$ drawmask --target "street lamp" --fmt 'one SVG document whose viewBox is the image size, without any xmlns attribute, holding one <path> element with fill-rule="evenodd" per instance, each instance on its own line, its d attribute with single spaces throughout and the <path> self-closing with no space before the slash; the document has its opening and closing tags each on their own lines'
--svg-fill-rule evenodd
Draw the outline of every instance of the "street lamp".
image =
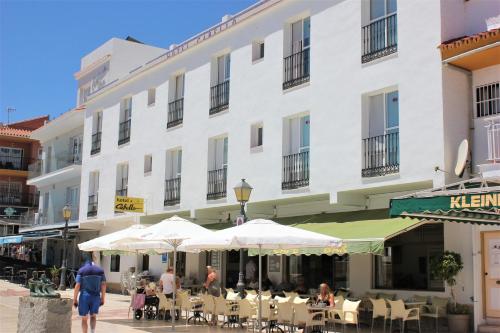
<svg viewBox="0 0 500 333">
<path fill-rule="evenodd" d="M 240 204 L 240 213 L 243 218 L 244 222 L 246 221 L 245 205 L 247 201 L 248 203 L 253 188 L 246 182 L 244 178 L 234 187 L 234 190 L 237 200 Z M 244 267 L 243 268 L 244 262 L 244 254 L 243 249 L 240 249 L 239 274 L 237 285 L 237 290 L 242 298 L 245 286 L 244 275 L 243 271 Z"/>
<path fill-rule="evenodd" d="M 63 233 L 63 252 L 61 272 L 59 290 L 65 290 L 66 288 L 66 282 L 67 256 L 67 239 L 68 227 L 68 223 L 71 218 L 72 210 L 71 212 L 71 208 L 69 205 L 65 205 L 62 210 L 64 221 L 65 219 L 65 225 Z"/>
</svg>

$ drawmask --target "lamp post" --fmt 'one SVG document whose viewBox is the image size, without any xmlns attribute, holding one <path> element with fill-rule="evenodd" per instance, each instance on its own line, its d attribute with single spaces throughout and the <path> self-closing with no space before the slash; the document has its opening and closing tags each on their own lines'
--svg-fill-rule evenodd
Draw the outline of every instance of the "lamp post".
<svg viewBox="0 0 500 333">
<path fill-rule="evenodd" d="M 244 178 L 234 187 L 234 190 L 237 200 L 240 204 L 240 213 L 243 217 L 244 223 L 246 220 L 245 205 L 248 201 L 253 188 L 246 182 Z M 241 297 L 243 296 L 245 285 L 243 269 L 244 271 L 244 254 L 243 249 L 240 249 L 239 271 L 239 275 L 237 285 L 237 289 Z"/>
<path fill-rule="evenodd" d="M 66 288 L 66 282 L 67 256 L 67 239 L 68 227 L 68 223 L 71 218 L 72 210 L 71 212 L 71 208 L 69 205 L 65 205 L 62 210 L 64 221 L 65 219 L 65 225 L 63 233 L 63 252 L 61 272 L 59 290 L 65 290 Z"/>
</svg>

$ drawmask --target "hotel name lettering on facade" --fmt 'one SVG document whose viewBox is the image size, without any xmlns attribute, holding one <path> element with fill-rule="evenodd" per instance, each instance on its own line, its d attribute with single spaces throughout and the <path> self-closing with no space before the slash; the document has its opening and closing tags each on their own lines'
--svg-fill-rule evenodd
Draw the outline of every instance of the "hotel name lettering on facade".
<svg viewBox="0 0 500 333">
<path fill-rule="evenodd" d="M 483 194 L 475 194 L 452 196 L 450 198 L 450 209 L 478 208 L 500 208 L 500 193 L 487 193 Z"/>
</svg>

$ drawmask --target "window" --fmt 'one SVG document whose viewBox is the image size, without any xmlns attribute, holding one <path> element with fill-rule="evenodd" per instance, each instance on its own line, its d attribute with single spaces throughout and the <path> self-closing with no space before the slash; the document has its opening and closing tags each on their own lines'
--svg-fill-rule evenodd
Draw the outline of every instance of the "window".
<svg viewBox="0 0 500 333">
<path fill-rule="evenodd" d="M 70 151 L 69 162 L 72 164 L 77 164 L 81 163 L 81 153 L 82 149 L 83 139 L 81 136 L 76 136 L 71 138 L 70 139 Z"/>
<path fill-rule="evenodd" d="M 101 148 L 101 144 L 102 120 L 102 111 L 101 111 L 94 113 L 93 117 L 92 132 L 91 153 L 91 155 L 95 154 L 100 152 Z"/>
<path fill-rule="evenodd" d="M 164 206 L 171 206 L 176 205 L 180 203 L 181 174 L 182 166 L 182 150 L 178 149 L 167 151 L 166 161 L 166 165 L 165 172 L 166 170 L 165 181 L 165 189 Z"/>
<path fill-rule="evenodd" d="M 226 197 L 227 179 L 228 151 L 228 137 L 217 137 L 209 140 L 209 159 L 208 164 L 209 168 L 208 173 L 208 184 L 207 199 L 210 200 L 218 199 Z"/>
<path fill-rule="evenodd" d="M 128 164 L 124 163 L 126 164 L 119 164 L 117 167 L 116 191 L 116 195 L 119 196 L 127 196 L 128 192 Z"/>
<path fill-rule="evenodd" d="M 120 272 L 120 255 L 111 255 L 110 258 L 110 272 Z"/>
<path fill-rule="evenodd" d="M 230 78 L 230 55 L 229 53 L 218 57 L 217 60 L 217 83 L 222 83 L 228 81 Z"/>
<path fill-rule="evenodd" d="M 305 115 L 292 118 L 288 118 L 284 119 L 283 134 L 282 187 L 283 191 L 308 186 L 309 184 L 309 173 L 310 169 L 309 164 L 310 136 L 310 115 Z"/>
<path fill-rule="evenodd" d="M 263 125 L 264 124 L 260 123 L 259 124 L 255 124 L 251 126 L 251 148 L 253 148 L 262 147 L 263 143 Z"/>
<path fill-rule="evenodd" d="M 147 105 L 150 106 L 154 106 L 156 97 L 156 88 L 152 88 L 148 89 L 148 100 Z"/>
<path fill-rule="evenodd" d="M 368 119 L 367 134 L 362 141 L 363 151 L 363 158 L 362 177 L 382 176 L 399 172 L 399 103 L 398 90 L 373 95 L 368 97 L 368 108 L 367 121 Z"/>
<path fill-rule="evenodd" d="M 300 52 L 310 47 L 310 18 L 309 17 L 302 19 L 295 22 L 291 24 L 291 54 L 296 54 L 294 53 Z"/>
<path fill-rule="evenodd" d="M 264 42 L 262 41 L 254 41 L 252 44 L 252 61 L 256 61 L 264 58 Z"/>
<path fill-rule="evenodd" d="M 433 276 L 430 270 L 430 263 L 433 259 L 438 257 L 443 253 L 444 245 L 444 232 L 443 224 L 428 224 L 406 232 L 385 242 L 385 255 L 381 256 L 374 256 L 374 287 L 378 289 L 395 289 L 428 290 L 443 291 L 444 287 L 443 282 Z"/>
<path fill-rule="evenodd" d="M 494 115 L 500 115 L 500 86 L 499 82 L 494 83 L 476 87 L 476 117 L 484 117 Z"/>
<path fill-rule="evenodd" d="M 66 204 L 70 206 L 72 212 L 71 215 L 71 219 L 74 220 L 78 220 L 79 206 L 79 201 L 80 189 L 78 185 L 77 186 L 73 186 L 69 187 L 66 188 Z"/>
<path fill-rule="evenodd" d="M 88 203 L 87 216 L 89 217 L 98 215 L 97 214 L 98 202 L 99 180 L 99 173 L 100 172 L 96 171 L 95 172 L 91 172 L 89 175 L 89 180 Z"/>
<path fill-rule="evenodd" d="M 308 82 L 310 77 L 310 18 L 306 17 L 291 24 L 285 30 L 285 48 L 284 52 L 285 56 L 283 63 L 283 89 L 287 89 Z"/>
<path fill-rule="evenodd" d="M 389 15 L 396 12 L 397 10 L 397 0 L 371 0 L 370 3 L 370 19 L 371 21 L 380 19 L 381 18 Z"/>
<path fill-rule="evenodd" d="M 22 198 L 22 183 L 18 182 L 0 181 L 0 204 L 7 205 L 17 205 L 21 204 Z"/>
<path fill-rule="evenodd" d="M 229 83 L 230 77 L 230 54 L 229 53 L 217 57 L 212 63 L 212 73 L 211 77 L 212 85 L 210 89 L 210 104 L 209 115 L 212 115 L 227 109 L 229 106 L 229 91 L 230 87 Z"/>
<path fill-rule="evenodd" d="M 149 269 L 149 255 L 145 254 L 142 257 L 142 271 L 148 271 Z"/>
<path fill-rule="evenodd" d="M 124 144 L 130 141 L 131 126 L 132 98 L 126 98 L 122 100 L 120 107 L 120 113 L 119 134 L 118 145 Z"/>
<path fill-rule="evenodd" d="M 144 158 L 144 174 L 150 174 L 152 170 L 152 155 L 145 155 Z"/>
<path fill-rule="evenodd" d="M 182 124 L 183 120 L 184 88 L 184 84 L 185 78 L 184 73 L 171 78 L 170 81 L 172 83 L 169 87 L 169 104 L 168 115 L 167 128 L 169 128 Z"/>
<path fill-rule="evenodd" d="M 24 152 L 22 148 L 4 147 L 0 147 L 0 169 L 6 169 L 21 170 L 23 167 L 23 156 Z"/>
</svg>

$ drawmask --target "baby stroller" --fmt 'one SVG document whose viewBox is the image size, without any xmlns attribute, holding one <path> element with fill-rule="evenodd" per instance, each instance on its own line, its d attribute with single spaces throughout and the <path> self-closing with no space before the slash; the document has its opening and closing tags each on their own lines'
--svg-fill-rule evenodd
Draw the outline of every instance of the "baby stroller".
<svg viewBox="0 0 500 333">
<path fill-rule="evenodd" d="M 143 314 L 145 319 L 151 320 L 152 319 L 156 319 L 158 312 L 159 299 L 155 296 L 147 296 L 145 292 L 144 288 L 137 288 L 135 292 L 132 296 L 131 305 L 134 315 L 134 319 L 138 320 L 142 319 Z"/>
</svg>

